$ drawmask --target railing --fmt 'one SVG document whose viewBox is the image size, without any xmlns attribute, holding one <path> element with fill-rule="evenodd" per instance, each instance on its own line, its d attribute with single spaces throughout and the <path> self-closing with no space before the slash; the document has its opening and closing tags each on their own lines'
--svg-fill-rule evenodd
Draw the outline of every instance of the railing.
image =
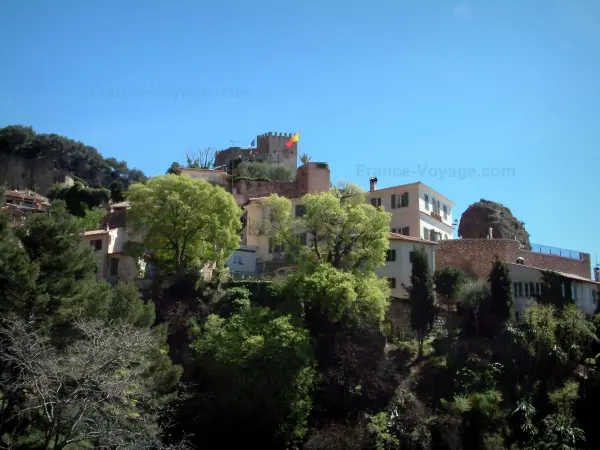
<svg viewBox="0 0 600 450">
<path fill-rule="evenodd" d="M 577 251 L 548 246 L 537 244 L 531 244 L 532 249 L 530 250 L 533 252 L 539 253 L 559 256 L 563 257 L 577 260 L 581 260 L 581 253 Z"/>
</svg>

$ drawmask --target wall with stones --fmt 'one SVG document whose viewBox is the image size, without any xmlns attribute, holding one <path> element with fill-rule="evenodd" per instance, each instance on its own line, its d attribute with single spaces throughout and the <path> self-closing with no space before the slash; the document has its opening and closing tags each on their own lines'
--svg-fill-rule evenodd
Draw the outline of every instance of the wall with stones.
<svg viewBox="0 0 600 450">
<path fill-rule="evenodd" d="M 580 260 L 528 251 L 521 248 L 519 242 L 512 239 L 457 239 L 440 241 L 436 253 L 436 269 L 450 266 L 462 268 L 469 275 L 480 277 L 484 277 L 488 275 L 496 258 L 508 262 L 516 262 L 518 257 L 524 258 L 524 264 L 532 267 L 569 273 L 588 278 L 591 277 L 590 255 L 582 252 Z"/>
</svg>

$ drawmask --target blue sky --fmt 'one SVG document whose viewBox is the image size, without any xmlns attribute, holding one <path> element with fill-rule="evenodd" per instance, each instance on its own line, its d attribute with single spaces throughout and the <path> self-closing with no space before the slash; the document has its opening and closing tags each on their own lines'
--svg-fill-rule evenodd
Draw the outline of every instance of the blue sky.
<svg viewBox="0 0 600 450">
<path fill-rule="evenodd" d="M 0 46 L 4 63 L 0 71 L 0 125 L 31 124 L 37 132 L 55 132 L 94 146 L 105 156 L 114 156 L 154 176 L 195 148 L 246 145 L 259 133 L 300 131 L 299 151 L 330 164 L 333 181 L 343 179 L 368 187 L 368 176 L 378 173 L 380 187 L 422 181 L 456 202 L 454 213 L 457 219 L 468 205 L 483 198 L 505 203 L 530 231 L 532 242 L 590 252 L 593 264 L 600 250 L 597 228 L 600 221 L 600 207 L 596 201 L 600 131 L 600 4 L 597 0 L 361 1 L 175 1 L 136 1 L 23 0 L 3 3 L 0 19 Z M 485 169 L 499 176 L 452 177 L 461 167 L 482 175 Z"/>
</svg>

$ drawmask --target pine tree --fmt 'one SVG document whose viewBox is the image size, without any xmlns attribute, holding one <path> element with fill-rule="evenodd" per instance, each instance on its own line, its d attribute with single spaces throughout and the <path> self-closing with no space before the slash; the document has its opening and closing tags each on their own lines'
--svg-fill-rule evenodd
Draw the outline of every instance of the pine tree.
<svg viewBox="0 0 600 450">
<path fill-rule="evenodd" d="M 423 343 L 434 322 L 436 312 L 434 290 L 433 278 L 430 272 L 428 257 L 424 249 L 413 250 L 411 285 L 407 287 L 411 304 L 411 328 L 416 331 L 419 347 L 419 358 L 423 357 Z"/>
<path fill-rule="evenodd" d="M 512 283 L 508 267 L 504 262 L 497 260 L 494 264 L 491 272 L 488 277 L 491 293 L 489 311 L 491 322 L 497 327 L 495 331 L 499 331 L 505 327 L 512 319 L 514 302 Z"/>
</svg>

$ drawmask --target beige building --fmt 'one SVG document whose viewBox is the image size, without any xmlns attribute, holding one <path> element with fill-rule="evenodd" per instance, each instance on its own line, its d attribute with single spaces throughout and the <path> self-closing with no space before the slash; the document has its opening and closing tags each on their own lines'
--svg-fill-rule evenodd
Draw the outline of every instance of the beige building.
<svg viewBox="0 0 600 450">
<path fill-rule="evenodd" d="M 255 250 L 256 258 L 256 272 L 259 274 L 269 273 L 286 265 L 285 250 L 285 245 L 276 244 L 270 234 L 271 229 L 269 226 L 269 209 L 263 205 L 263 200 L 269 197 L 250 198 L 244 206 L 244 214 L 243 221 L 245 226 L 242 231 L 241 240 L 241 245 L 250 247 Z M 303 215 L 304 211 L 301 198 L 290 198 L 292 205 L 292 215 L 293 219 L 299 218 Z M 294 233 L 301 244 L 310 245 L 313 243 L 312 238 L 305 229 L 299 228 Z"/>
<path fill-rule="evenodd" d="M 394 298 L 406 298 L 408 294 L 404 286 L 410 285 L 410 279 L 412 271 L 412 256 L 414 251 L 418 249 L 423 249 L 428 256 L 430 269 L 433 274 L 435 267 L 435 260 L 437 243 L 436 242 L 398 234 L 390 233 L 389 242 L 390 246 L 388 251 L 385 265 L 375 271 L 378 276 L 387 278 L 391 289 L 391 296 Z"/>
<path fill-rule="evenodd" d="M 111 229 L 107 226 L 103 229 L 84 232 L 84 237 L 83 246 L 91 246 L 98 263 L 97 277 L 111 280 L 135 280 L 138 276 L 138 263 L 132 258 L 123 254 L 123 247 L 128 238 L 126 227 L 115 228 Z"/>
<path fill-rule="evenodd" d="M 421 182 L 417 182 L 409 184 L 377 189 L 377 178 L 371 178 L 368 198 L 371 204 L 376 207 L 383 206 L 386 211 L 392 214 L 390 226 L 391 232 L 421 239 L 435 241 L 453 239 L 453 224 L 452 213 L 454 202 Z"/>
</svg>

